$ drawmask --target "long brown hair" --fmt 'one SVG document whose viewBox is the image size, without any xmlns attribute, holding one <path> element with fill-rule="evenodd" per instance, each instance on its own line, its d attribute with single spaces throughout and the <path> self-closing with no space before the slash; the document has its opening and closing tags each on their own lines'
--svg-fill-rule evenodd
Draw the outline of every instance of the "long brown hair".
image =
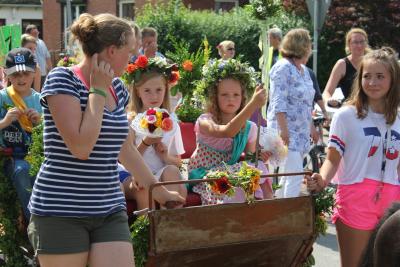
<svg viewBox="0 0 400 267">
<path fill-rule="evenodd" d="M 209 94 L 208 95 L 208 99 L 207 104 L 206 111 L 211 114 L 213 118 L 216 123 L 221 123 L 222 121 L 220 108 L 218 104 L 218 87 L 222 80 L 219 83 L 215 84 L 210 88 L 208 90 Z M 245 87 L 240 81 L 232 77 L 228 77 L 224 79 L 231 79 L 236 81 L 240 84 L 242 97 L 241 103 L 239 108 L 237 112 L 235 113 L 237 114 L 243 109 L 247 102 L 246 92 Z"/>
<path fill-rule="evenodd" d="M 134 84 L 133 83 L 129 85 L 130 97 L 131 95 L 129 103 L 127 107 L 127 111 L 129 115 L 129 119 L 131 119 L 139 113 L 140 113 L 143 107 L 143 103 L 141 99 L 138 94 L 138 87 L 139 87 L 151 79 L 156 77 L 161 76 L 165 82 L 165 94 L 163 100 L 163 102 L 160 108 L 163 108 L 171 112 L 170 109 L 169 93 L 168 84 L 167 80 L 163 74 L 156 72 L 150 72 L 146 73 L 143 73 L 141 76 L 140 81 Z"/>
<path fill-rule="evenodd" d="M 353 83 L 352 94 L 346 104 L 355 106 L 357 111 L 358 118 L 362 119 L 366 117 L 368 112 L 368 97 L 362 89 L 362 81 L 364 66 L 368 62 L 376 62 L 385 66 L 390 73 L 391 79 L 390 88 L 385 98 L 384 113 L 387 124 L 393 124 L 398 114 L 398 109 L 400 102 L 400 68 L 397 56 L 394 50 L 389 47 L 383 47 L 383 48 L 369 51 L 364 57 L 361 62 L 359 71 L 357 72 L 357 76 Z"/>
</svg>

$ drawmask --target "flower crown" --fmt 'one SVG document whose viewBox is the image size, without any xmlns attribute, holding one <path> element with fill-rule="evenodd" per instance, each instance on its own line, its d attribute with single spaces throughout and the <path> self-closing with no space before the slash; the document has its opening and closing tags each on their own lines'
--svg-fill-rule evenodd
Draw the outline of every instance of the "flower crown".
<svg viewBox="0 0 400 267">
<path fill-rule="evenodd" d="M 222 79 L 232 78 L 240 81 L 245 88 L 247 95 L 250 96 L 259 82 L 260 74 L 253 69 L 247 62 L 243 63 L 238 60 L 232 59 L 227 61 L 223 60 L 215 60 L 203 66 L 202 74 L 203 78 L 197 85 L 197 92 L 204 95 L 208 95 L 210 89 L 218 84 Z"/>
<path fill-rule="evenodd" d="M 156 57 L 148 59 L 145 55 L 140 55 L 134 63 L 129 63 L 124 73 L 121 77 L 127 85 L 132 84 L 138 83 L 141 79 L 143 74 L 153 72 L 159 73 L 165 76 L 169 83 L 176 83 L 179 79 L 179 73 L 176 64 L 169 64 L 165 58 Z"/>
</svg>

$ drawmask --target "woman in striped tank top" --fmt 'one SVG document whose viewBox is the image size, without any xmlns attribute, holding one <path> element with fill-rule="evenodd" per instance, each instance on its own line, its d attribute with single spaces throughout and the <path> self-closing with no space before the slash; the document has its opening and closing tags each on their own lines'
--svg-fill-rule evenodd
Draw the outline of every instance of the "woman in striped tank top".
<svg viewBox="0 0 400 267">
<path fill-rule="evenodd" d="M 58 67 L 49 73 L 41 95 L 44 117 L 44 149 L 45 159 L 38 174 L 32 193 L 29 208 L 32 215 L 28 230 L 29 237 L 42 267 L 53 266 L 129 266 L 134 266 L 133 252 L 127 220 L 124 194 L 121 192 L 117 168 L 117 160 L 121 161 L 130 173 L 134 173 L 136 181 L 142 186 L 147 188 L 156 181 L 135 147 L 129 129 L 125 109 L 129 99 L 128 93 L 118 76 L 122 74 L 131 56 L 135 41 L 131 26 L 125 21 L 110 14 L 102 14 L 98 15 L 82 14 L 71 26 L 72 35 L 81 43 L 85 57 L 79 65 L 71 68 Z M 155 191 L 155 198 L 158 202 L 175 201 L 183 204 L 184 200 L 177 192 L 170 192 L 164 188 L 160 188 Z"/>
</svg>

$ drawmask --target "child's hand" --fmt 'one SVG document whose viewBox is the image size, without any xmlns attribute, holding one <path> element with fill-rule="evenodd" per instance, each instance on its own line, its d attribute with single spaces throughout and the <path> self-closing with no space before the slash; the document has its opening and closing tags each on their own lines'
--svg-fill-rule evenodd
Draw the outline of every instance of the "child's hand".
<svg viewBox="0 0 400 267">
<path fill-rule="evenodd" d="M 150 137 L 146 137 L 143 139 L 145 143 L 146 144 L 150 146 L 156 144 L 161 143 L 161 139 L 162 139 L 161 137 L 155 138 Z"/>
<path fill-rule="evenodd" d="M 263 87 L 262 85 L 258 85 L 253 95 L 251 101 L 250 99 L 251 104 L 258 108 L 260 108 L 266 104 L 267 99 L 267 95 L 266 91 Z"/>
<path fill-rule="evenodd" d="M 110 85 L 114 76 L 114 72 L 109 63 L 106 62 L 102 60 L 103 61 L 98 62 L 98 55 L 97 53 L 92 56 L 91 62 L 90 83 L 91 87 L 97 89 L 103 90 L 106 92 Z"/>
<path fill-rule="evenodd" d="M 9 109 L 6 114 L 3 120 L 3 123 L 4 121 L 6 127 L 8 126 L 13 122 L 19 119 L 19 117 L 23 114 L 21 110 L 16 107 L 12 107 L 14 108 Z"/>
<path fill-rule="evenodd" d="M 40 122 L 41 118 L 41 116 L 39 112 L 38 112 L 34 109 L 29 109 L 26 111 L 26 115 L 27 115 L 29 120 L 35 125 L 36 125 Z"/>
<path fill-rule="evenodd" d="M 260 158 L 264 163 L 268 161 L 268 159 L 272 156 L 272 152 L 268 151 L 261 151 L 260 154 Z"/>
</svg>

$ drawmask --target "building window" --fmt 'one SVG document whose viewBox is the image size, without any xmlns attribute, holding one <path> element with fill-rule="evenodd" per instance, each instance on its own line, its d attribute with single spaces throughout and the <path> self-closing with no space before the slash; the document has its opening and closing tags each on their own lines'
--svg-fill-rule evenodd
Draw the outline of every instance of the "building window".
<svg viewBox="0 0 400 267">
<path fill-rule="evenodd" d="M 64 47 L 65 49 L 69 48 L 67 47 L 69 43 L 69 35 L 67 31 L 67 30 L 70 25 L 67 24 L 67 6 L 65 3 L 63 6 L 63 25 L 62 27 L 64 35 Z M 71 4 L 71 12 L 72 22 L 80 16 L 81 14 L 86 12 L 86 5 L 84 4 Z"/>
<path fill-rule="evenodd" d="M 2 26 L 6 25 L 6 19 L 0 19 L 0 26 Z"/>
<path fill-rule="evenodd" d="M 133 0 L 120 0 L 119 3 L 119 16 L 126 19 L 133 20 L 134 20 L 135 14 L 135 1 Z"/>
<path fill-rule="evenodd" d="M 22 33 L 25 33 L 25 30 L 27 26 L 31 24 L 35 25 L 40 33 L 39 36 L 39 38 L 44 39 L 43 34 L 43 29 L 42 31 L 43 24 L 42 20 L 38 19 L 22 19 L 21 21 Z"/>
<path fill-rule="evenodd" d="M 221 11 L 227 11 L 231 10 L 231 9 L 239 6 L 239 1 L 237 0 L 215 0 L 215 10 L 216 12 Z"/>
</svg>

